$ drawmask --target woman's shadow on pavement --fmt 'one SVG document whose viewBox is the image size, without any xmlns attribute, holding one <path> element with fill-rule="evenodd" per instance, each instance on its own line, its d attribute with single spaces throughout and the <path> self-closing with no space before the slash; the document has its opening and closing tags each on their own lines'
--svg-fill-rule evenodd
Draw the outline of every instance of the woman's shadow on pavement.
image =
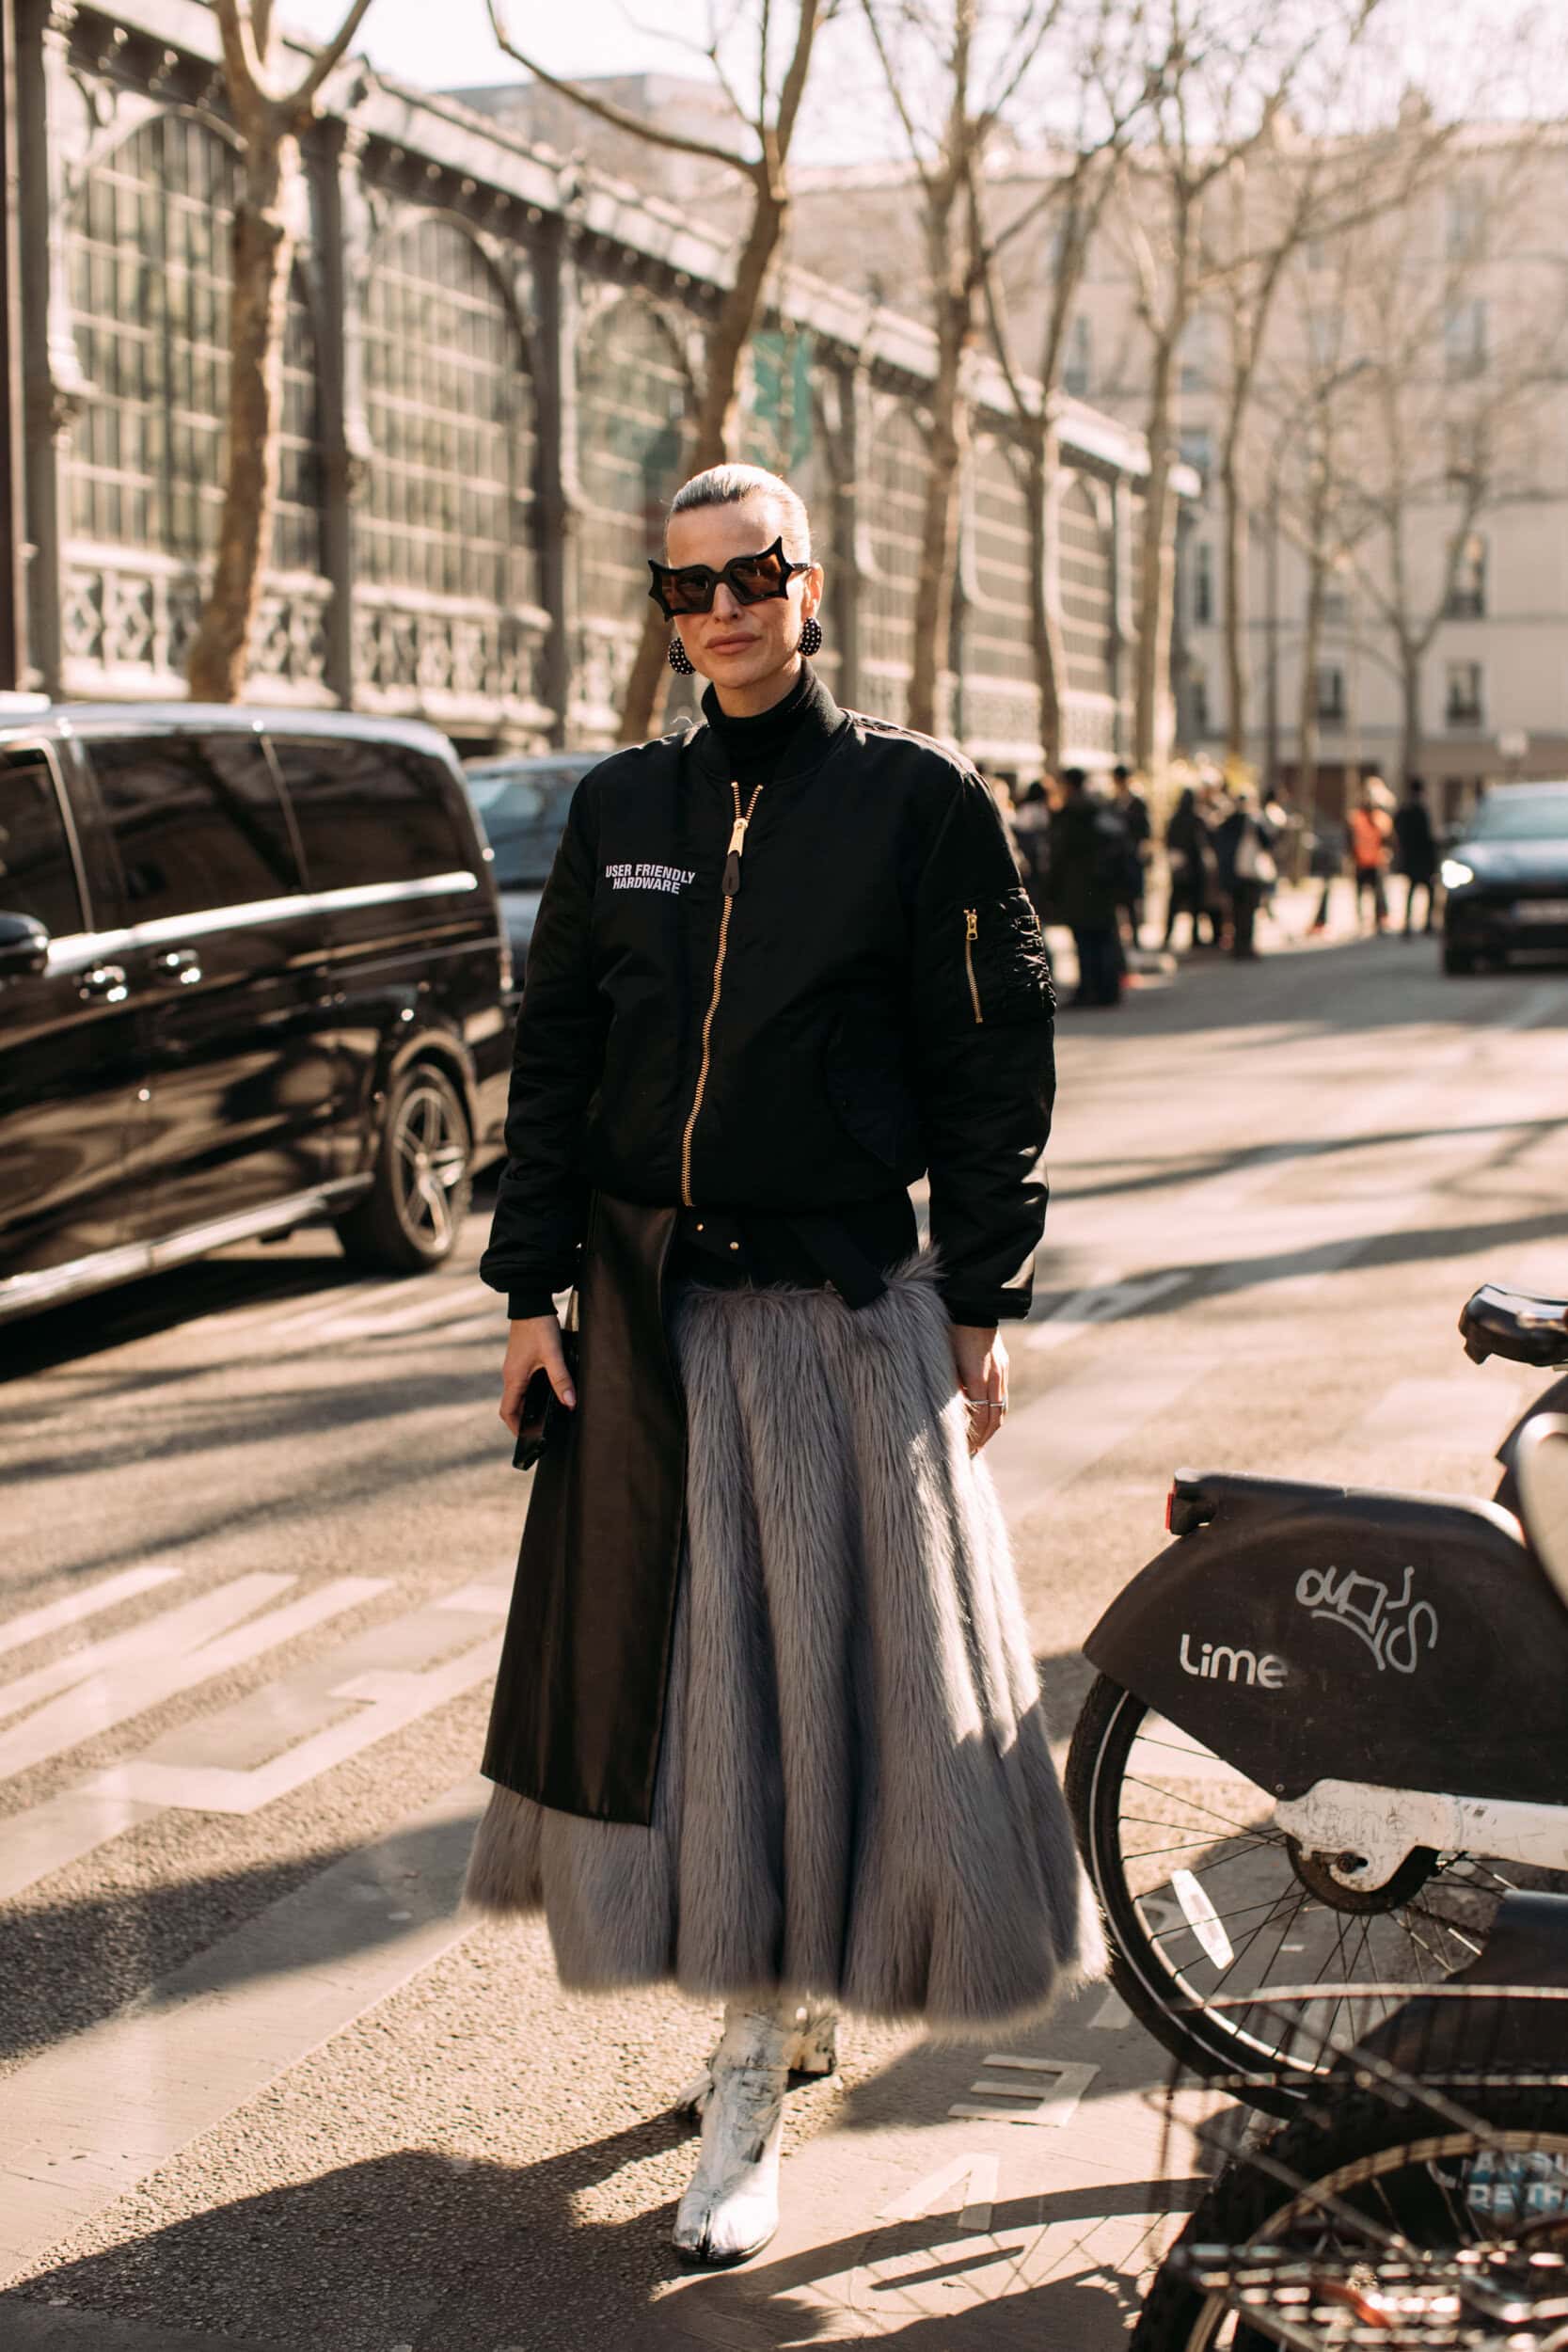
<svg viewBox="0 0 1568 2352">
<path fill-rule="evenodd" d="M 1074 2248 L 1059 2276 L 1006 2292 L 1041 2225 L 1161 2210 L 1182 2195 L 1183 2183 L 1147 2182 L 1027 2198 L 995 2209 L 992 2250 L 958 2239 L 953 2214 L 876 2228 L 737 2271 L 691 2280 L 669 2247 L 673 2202 L 616 2218 L 584 2218 L 579 2201 L 631 2167 L 678 2152 L 693 2137 L 687 2118 L 670 2113 L 526 2168 L 412 2150 L 225 2204 L 38 2275 L 0 2301 L 0 2341 L 8 2341 L 5 2310 L 64 2304 L 103 2318 L 108 2346 L 117 2322 L 152 2352 L 166 2334 L 203 2330 L 286 2352 L 757 2352 L 842 2339 L 840 2313 L 810 2289 L 858 2269 L 857 2296 L 871 2333 L 893 2336 L 912 2352 L 1096 2352 L 1121 2344 L 1137 2298 L 1134 2280 L 1095 2266 L 1089 2248 Z M 897 2322 L 899 2301 L 946 2280 L 955 2309 Z"/>
</svg>

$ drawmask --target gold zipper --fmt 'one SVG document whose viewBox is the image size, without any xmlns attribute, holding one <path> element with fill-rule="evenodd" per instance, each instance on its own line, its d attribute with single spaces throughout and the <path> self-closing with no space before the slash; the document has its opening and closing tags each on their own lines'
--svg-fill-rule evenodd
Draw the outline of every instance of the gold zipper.
<svg viewBox="0 0 1568 2352">
<path fill-rule="evenodd" d="M 964 957 L 967 978 L 976 1025 L 983 1025 L 983 1016 L 973 960 L 973 944 L 977 936 L 977 909 L 964 909 L 965 926 Z"/>
<path fill-rule="evenodd" d="M 733 901 L 739 889 L 741 858 L 747 831 L 763 787 L 755 786 L 745 812 L 741 812 L 738 783 L 732 780 L 735 818 L 726 852 L 721 919 L 710 998 L 703 1027 L 701 1062 L 693 1101 L 683 1135 L 681 1159 L 681 1195 L 684 1205 L 694 1206 L 690 1183 L 690 1164 L 693 1131 L 702 1106 L 710 1066 L 712 1026 L 719 1005 Z"/>
</svg>

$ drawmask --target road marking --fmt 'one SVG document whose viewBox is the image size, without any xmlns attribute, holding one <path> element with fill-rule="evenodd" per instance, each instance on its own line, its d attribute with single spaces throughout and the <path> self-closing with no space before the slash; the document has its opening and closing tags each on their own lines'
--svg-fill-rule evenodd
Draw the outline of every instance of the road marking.
<svg viewBox="0 0 1568 2352">
<path fill-rule="evenodd" d="M 1070 2122 L 1086 2090 L 1101 2070 L 1097 2064 L 996 2055 L 985 2058 L 987 2068 L 1019 2073 L 1030 2077 L 1052 2076 L 1051 2088 L 1042 2091 L 1037 2079 L 1022 2084 L 980 2079 L 970 2086 L 971 2092 L 998 2100 L 1028 2100 L 1028 2106 L 980 2106 L 972 2101 L 953 2104 L 947 2111 L 950 2118 L 1010 2122 L 1061 2129 Z"/>
<path fill-rule="evenodd" d="M 419 1610 L 370 1628 L 345 1644 L 212 1713 L 166 1732 L 143 1755 L 126 1759 L 9 1819 L 0 1857 L 0 1899 L 10 1899 L 126 1831 L 170 1808 L 247 1817 L 492 1677 L 499 1661 L 499 1633 L 446 1658 L 466 1618 L 505 1614 L 509 1587 L 498 1581 L 469 1583 Z M 410 1662 L 441 1660 L 428 1673 L 406 1672 Z"/>
<path fill-rule="evenodd" d="M 880 2210 L 876 2218 L 888 2222 L 913 2221 L 934 2212 L 953 2209 L 938 2202 L 961 2184 L 963 2201 L 957 2215 L 958 2230 L 965 2234 L 983 2234 L 990 2232 L 994 2205 L 998 2201 L 999 2156 L 990 2152 L 969 2152 L 958 2156 L 938 2170 L 930 2174 Z"/>
<path fill-rule="evenodd" d="M 1103 2000 L 1089 2023 L 1092 2030 L 1122 2030 L 1132 2024 L 1132 2012 L 1120 1994 L 1113 1988 L 1107 1991 Z"/>
<path fill-rule="evenodd" d="M 1209 1960 L 1217 1969 L 1226 1970 L 1233 1964 L 1235 1955 L 1227 1935 L 1205 1889 L 1190 1870 L 1180 1868 L 1170 1872 L 1170 1883 L 1184 1917 Z"/>
<path fill-rule="evenodd" d="M 180 1578 L 181 1571 L 174 1567 L 147 1566 L 121 1571 L 83 1592 L 71 1594 L 0 1623 L 0 1655 L 19 1649 L 39 1639 L 109 1610 L 124 1600 Z"/>
<path fill-rule="evenodd" d="M 1209 1368 L 1197 1361 L 1166 1361 L 1104 1370 L 1055 1387 L 1012 1416 L 1002 1438 L 986 1454 L 1003 1511 L 1015 1525 L 1033 1512 L 1045 1507 L 1062 1488 L 1114 1451 L 1131 1435 L 1166 1411 L 1180 1394 Z"/>
<path fill-rule="evenodd" d="M 332 1866 L 158 1983 L 154 2003 L 132 2006 L 36 2058 L 0 2085 L 0 2269 L 11 2284 L 43 2267 L 51 2249 L 468 1934 L 473 1923 L 455 1915 L 467 1856 L 489 1787 L 477 1773 L 436 1798 L 382 1838 Z M 411 1914 L 406 1927 L 391 1923 L 392 1910 Z"/>
<path fill-rule="evenodd" d="M 152 1620 L 146 1631 L 165 1634 L 156 1648 L 92 1675 L 0 1736 L 0 1780 L 12 1776 L 142 1713 L 166 1699 L 252 1660 L 386 1590 L 388 1579 L 339 1578 L 220 1637 L 167 1653 L 173 1622 L 186 1612 Z M 295 1577 L 257 1575 L 238 1579 L 205 1598 L 234 1620 L 296 1582 Z M 0 1697 L 9 1701 L 18 1686 L 12 1685 Z"/>
<path fill-rule="evenodd" d="M 334 1698 L 362 1702 L 361 1712 L 290 1748 L 268 1764 L 247 1770 L 185 1767 L 136 1759 L 110 1769 L 87 1785 L 87 1794 L 111 1796 L 173 1808 L 247 1816 L 291 1792 L 496 1674 L 502 1641 L 499 1632 L 428 1674 L 369 1673 L 336 1688 Z"/>
<path fill-rule="evenodd" d="M 1139 1312 L 1190 1279 L 1188 1269 L 1175 1269 L 1085 1288 L 1070 1295 L 1053 1316 L 1027 1327 L 1021 1344 L 1030 1352 L 1046 1352 L 1080 1335 L 1083 1331 Z"/>
<path fill-rule="evenodd" d="M 59 1692 L 148 1660 L 193 1649 L 287 1589 L 293 1580 L 289 1576 L 256 1573 L 198 1596 L 182 1606 L 138 1623 L 120 1634 L 83 1645 L 0 1687 L 0 1718 L 14 1714 Z"/>
<path fill-rule="evenodd" d="M 400 1311 L 356 1313 L 322 1325 L 318 1337 L 332 1341 L 390 1335 L 427 1325 L 449 1321 L 469 1323 L 481 1318 L 504 1334 L 506 1323 L 505 1302 L 491 1292 L 488 1307 L 475 1294 L 479 1287 L 448 1285 L 432 1295 L 405 1302 Z"/>
</svg>

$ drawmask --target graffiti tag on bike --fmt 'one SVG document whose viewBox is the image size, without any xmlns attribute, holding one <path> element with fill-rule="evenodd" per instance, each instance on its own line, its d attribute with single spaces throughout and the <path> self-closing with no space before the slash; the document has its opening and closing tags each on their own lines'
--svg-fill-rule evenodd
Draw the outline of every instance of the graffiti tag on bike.
<svg viewBox="0 0 1568 2352">
<path fill-rule="evenodd" d="M 1406 1565 L 1402 1590 L 1393 1597 L 1387 1583 L 1364 1572 L 1330 1567 L 1305 1570 L 1296 1582 L 1295 1598 L 1316 1619 L 1338 1625 L 1360 1639 L 1372 1653 L 1380 1673 L 1389 1668 L 1403 1675 L 1414 1675 L 1423 1656 L 1435 1649 L 1440 1625 L 1435 1608 L 1429 1600 L 1413 1598 L 1414 1570 Z"/>
</svg>

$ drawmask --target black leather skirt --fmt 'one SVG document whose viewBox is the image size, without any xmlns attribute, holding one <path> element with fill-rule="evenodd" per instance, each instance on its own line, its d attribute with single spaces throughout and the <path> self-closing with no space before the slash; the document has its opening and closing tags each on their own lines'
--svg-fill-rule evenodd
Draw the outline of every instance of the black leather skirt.
<svg viewBox="0 0 1568 2352">
<path fill-rule="evenodd" d="M 605 1820 L 647 1824 L 653 1816 L 686 1524 L 686 1404 L 669 1332 L 669 1294 L 683 1282 L 833 1287 L 852 1308 L 883 1295 L 882 1270 L 913 1253 L 918 1236 L 910 1197 L 902 1193 L 832 1216 L 740 1216 L 635 1204 L 601 1192 L 594 1196 L 575 1306 L 578 1330 L 577 1406 L 535 1470 L 482 1768 L 491 1780 L 548 1808 Z"/>
</svg>

